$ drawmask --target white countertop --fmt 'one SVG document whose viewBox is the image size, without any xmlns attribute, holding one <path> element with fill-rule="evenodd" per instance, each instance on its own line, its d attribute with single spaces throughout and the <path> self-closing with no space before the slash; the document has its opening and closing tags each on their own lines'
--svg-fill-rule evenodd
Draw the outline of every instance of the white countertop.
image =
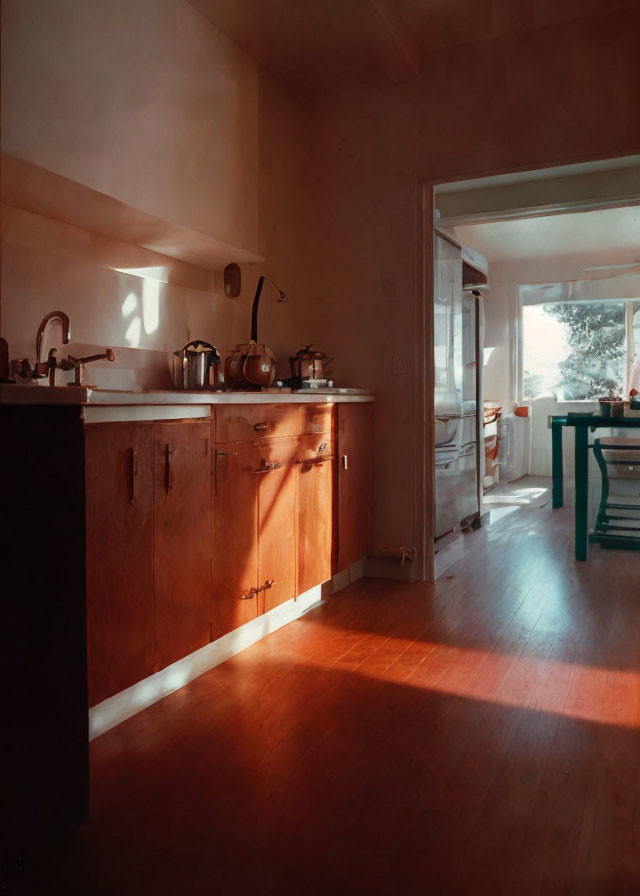
<svg viewBox="0 0 640 896">
<path fill-rule="evenodd" d="M 1 384 L 0 389 L 0 404 L 41 405 L 126 406 L 171 406 L 243 404 L 263 404 L 368 402 L 373 401 L 373 396 L 362 389 L 335 389 L 290 391 L 276 390 L 257 392 L 218 392 L 171 390 L 143 391 L 126 391 L 95 389 L 71 386 L 43 386 L 32 384 Z"/>
</svg>

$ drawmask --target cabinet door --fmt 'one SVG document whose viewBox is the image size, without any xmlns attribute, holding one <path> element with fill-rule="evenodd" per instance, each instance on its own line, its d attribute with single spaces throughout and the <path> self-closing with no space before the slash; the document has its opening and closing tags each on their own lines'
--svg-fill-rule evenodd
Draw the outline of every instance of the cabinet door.
<svg viewBox="0 0 640 896">
<path fill-rule="evenodd" d="M 155 449 L 154 526 L 154 577 L 156 624 L 156 669 L 161 669 L 209 642 L 211 637 L 211 488 L 210 465 L 210 421 L 181 421 L 173 423 L 154 424 Z"/>
<path fill-rule="evenodd" d="M 150 424 L 104 423 L 87 425 L 85 429 L 87 649 L 89 704 L 93 705 L 150 675 L 153 670 L 154 633 L 153 563 L 153 428 Z"/>
<path fill-rule="evenodd" d="M 333 507 L 334 485 L 334 458 L 331 444 L 326 437 L 306 436 L 299 439 L 296 457 L 297 479 L 297 575 L 296 594 L 301 594 L 312 587 L 331 579 L 333 564 L 334 522 Z"/>
<path fill-rule="evenodd" d="M 338 404 L 338 548 L 337 571 L 343 570 L 366 555 L 370 545 L 372 522 L 372 405 L 368 403 L 348 404 Z"/>
<path fill-rule="evenodd" d="M 266 439 L 255 444 L 256 464 L 254 468 L 254 474 L 258 480 L 258 586 L 261 590 L 258 596 L 258 612 L 265 612 L 295 596 L 297 540 L 296 499 L 296 468 L 294 463 L 297 442 L 295 438 Z"/>
<path fill-rule="evenodd" d="M 212 538 L 212 614 L 213 638 L 218 638 L 256 617 L 258 613 L 258 600 L 255 590 L 258 583 L 258 492 L 259 478 L 254 471 L 258 462 L 256 452 L 251 444 L 240 442 L 216 443 L 212 459 L 213 499 Z"/>
</svg>

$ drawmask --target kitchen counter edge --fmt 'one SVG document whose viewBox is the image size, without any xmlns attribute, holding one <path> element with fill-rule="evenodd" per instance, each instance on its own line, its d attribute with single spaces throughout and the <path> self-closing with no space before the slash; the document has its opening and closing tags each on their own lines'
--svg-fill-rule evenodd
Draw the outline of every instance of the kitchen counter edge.
<svg viewBox="0 0 640 896">
<path fill-rule="evenodd" d="M 97 422 L 105 420 L 121 421 L 207 417 L 211 415 L 211 407 L 221 405 L 326 404 L 374 402 L 373 394 L 359 390 L 347 393 L 282 393 L 219 392 L 215 393 L 160 391 L 138 392 L 123 392 L 82 388 L 65 391 L 63 387 L 57 387 L 55 393 L 48 392 L 49 387 L 0 385 L 0 405 L 31 407 L 66 407 L 73 405 L 80 406 L 85 422 Z"/>
</svg>

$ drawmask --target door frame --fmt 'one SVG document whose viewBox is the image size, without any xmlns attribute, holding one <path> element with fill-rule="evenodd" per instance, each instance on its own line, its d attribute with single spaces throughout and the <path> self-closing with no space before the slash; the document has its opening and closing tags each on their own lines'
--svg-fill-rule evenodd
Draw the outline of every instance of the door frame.
<svg viewBox="0 0 640 896">
<path fill-rule="evenodd" d="M 421 581 L 435 581 L 434 533 L 435 529 L 435 439 L 433 383 L 434 379 L 433 320 L 434 274 L 434 217 L 436 188 L 442 185 L 505 175 L 525 175 L 529 172 L 560 168 L 578 164 L 588 164 L 628 157 L 638 153 L 631 149 L 624 152 L 602 155 L 571 157 L 550 163 L 498 168 L 482 172 L 469 172 L 452 176 L 442 176 L 420 180 L 416 186 L 415 310 L 414 315 L 415 328 L 414 355 L 417 382 L 414 411 L 416 443 L 414 525 L 418 547 L 418 561 L 417 578 Z M 594 207 L 595 203 L 561 203 L 543 210 L 538 210 L 537 214 L 560 214 Z M 481 220 L 491 220 L 491 212 Z M 476 223 L 480 220 L 477 214 L 472 218 Z M 520 209 L 520 217 L 524 216 L 526 210 Z M 618 199 L 616 206 L 626 204 Z M 607 207 L 603 202 L 598 207 Z"/>
</svg>

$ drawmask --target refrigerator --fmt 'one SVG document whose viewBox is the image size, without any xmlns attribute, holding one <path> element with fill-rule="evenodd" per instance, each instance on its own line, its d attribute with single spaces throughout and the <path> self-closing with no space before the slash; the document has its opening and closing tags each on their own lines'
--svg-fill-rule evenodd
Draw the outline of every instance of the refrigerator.
<svg viewBox="0 0 640 896">
<path fill-rule="evenodd" d="M 451 531 L 459 530 L 478 523 L 480 507 L 479 479 L 479 420 L 478 415 L 480 382 L 477 374 L 481 329 L 482 299 L 477 290 L 463 289 L 463 268 L 461 247 L 436 233 L 435 244 L 434 320 L 435 474 L 435 538 L 440 537 Z"/>
</svg>

